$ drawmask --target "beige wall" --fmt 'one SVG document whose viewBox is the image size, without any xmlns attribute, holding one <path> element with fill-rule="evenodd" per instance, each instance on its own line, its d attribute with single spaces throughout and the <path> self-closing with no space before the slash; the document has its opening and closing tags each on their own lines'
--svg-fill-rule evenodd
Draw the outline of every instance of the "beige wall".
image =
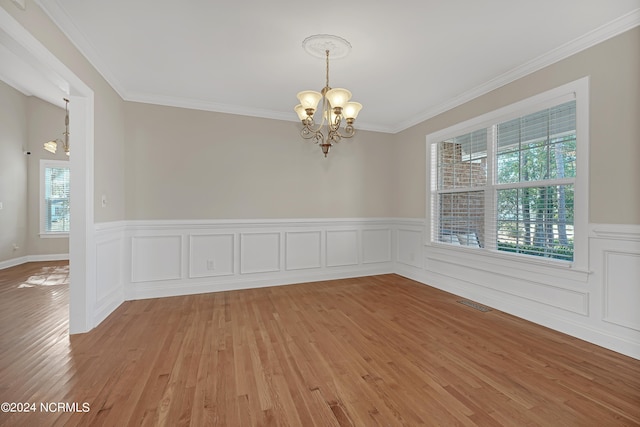
<svg viewBox="0 0 640 427">
<path fill-rule="evenodd" d="M 640 160 L 640 28 L 636 28 L 480 97 L 404 131 L 394 136 L 394 190 L 392 195 L 393 217 L 425 217 L 426 195 L 426 135 L 585 76 L 590 76 L 590 199 L 589 222 L 594 223 L 627 224 L 640 224 L 640 168 L 637 164 Z"/>
<path fill-rule="evenodd" d="M 0 212 L 0 262 L 14 258 L 18 258 L 27 255 L 27 157 L 23 152 L 28 148 L 27 97 L 0 81 L 0 201 L 2 205 Z M 14 243 L 19 247 L 16 251 L 13 247 Z"/>
<path fill-rule="evenodd" d="M 95 222 L 115 221 L 124 219 L 124 139 L 124 102 L 114 90 L 36 4 L 28 0 L 26 10 L 19 9 L 9 0 L 0 0 L 0 5 L 87 85 L 94 91 L 94 126 L 95 130 L 94 153 L 95 162 L 94 167 L 94 211 Z M 101 194 L 107 195 L 108 203 L 107 208 L 101 208 Z M 73 134 L 70 139 L 73 148 Z"/>
<path fill-rule="evenodd" d="M 319 147 L 300 138 L 298 123 L 135 103 L 126 104 L 127 163 L 127 219 L 230 219 L 378 217 L 390 216 L 392 210 L 390 205 L 391 173 L 389 158 L 391 152 L 390 135 L 361 131 L 354 138 L 343 140 L 324 158 Z"/>
</svg>

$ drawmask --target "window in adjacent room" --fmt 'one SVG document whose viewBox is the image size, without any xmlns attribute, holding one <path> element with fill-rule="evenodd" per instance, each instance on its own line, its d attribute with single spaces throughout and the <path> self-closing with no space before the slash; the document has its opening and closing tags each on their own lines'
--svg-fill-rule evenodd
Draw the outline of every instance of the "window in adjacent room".
<svg viewBox="0 0 640 427">
<path fill-rule="evenodd" d="M 584 79 L 455 126 L 427 137 L 431 163 L 431 242 L 476 249 L 500 255 L 546 258 L 569 263 L 586 263 L 587 203 L 587 174 L 588 126 L 587 83 Z"/>
<path fill-rule="evenodd" d="M 40 213 L 40 233 L 42 237 L 68 236 L 70 224 L 70 211 L 69 207 L 70 185 L 70 170 L 68 161 L 41 160 L 40 167 Z"/>
</svg>

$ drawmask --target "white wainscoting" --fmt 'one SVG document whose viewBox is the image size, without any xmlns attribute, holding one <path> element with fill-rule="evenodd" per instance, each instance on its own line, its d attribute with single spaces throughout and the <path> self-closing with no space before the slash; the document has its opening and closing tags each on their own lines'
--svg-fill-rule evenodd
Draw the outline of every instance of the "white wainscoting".
<svg viewBox="0 0 640 427">
<path fill-rule="evenodd" d="M 289 284 L 393 272 L 393 221 L 389 219 L 297 219 L 285 220 L 173 221 L 132 221 L 127 223 L 125 238 L 125 257 L 129 272 L 124 288 L 126 299 L 136 299 Z"/>
<path fill-rule="evenodd" d="M 351 219 L 192 221 L 136 221 L 96 225 L 97 286 L 94 316 L 96 325 L 125 300 L 290 284 L 378 274 L 395 273 L 636 358 L 640 357 L 640 226 L 591 224 L 589 239 L 589 271 L 575 271 L 545 261 L 518 262 L 480 254 L 472 249 L 429 244 L 425 240 L 425 221 L 420 219 L 383 218 L 379 219 Z"/>
<path fill-rule="evenodd" d="M 116 222 L 118 223 L 97 224 L 95 228 L 96 262 L 96 288 L 94 293 L 95 297 L 93 312 L 93 327 L 100 323 L 124 301 L 124 260 L 123 256 L 125 228 L 125 222 Z"/>
<path fill-rule="evenodd" d="M 595 343 L 635 358 L 640 359 L 640 226 L 592 224 L 590 228 L 590 267 L 592 271 L 593 298 L 592 309 L 593 327 L 607 338 Z"/>
</svg>

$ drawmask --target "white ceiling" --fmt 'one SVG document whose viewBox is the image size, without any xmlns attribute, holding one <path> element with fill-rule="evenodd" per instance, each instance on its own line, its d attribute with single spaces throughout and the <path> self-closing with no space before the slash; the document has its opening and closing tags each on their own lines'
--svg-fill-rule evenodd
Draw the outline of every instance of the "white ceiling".
<svg viewBox="0 0 640 427">
<path fill-rule="evenodd" d="M 333 34 L 347 39 L 353 47 L 350 56 L 331 62 L 330 84 L 334 87 L 347 87 L 364 107 L 356 123 L 356 127 L 385 132 L 397 132 L 463 102 L 640 24 L 640 0 L 545 0 L 527 1 L 501 0 L 383 0 L 319 1 L 312 4 L 291 0 L 254 1 L 206 0 L 169 1 L 165 0 L 37 0 L 44 10 L 125 100 L 201 109 L 285 120 L 297 120 L 293 109 L 298 91 L 307 89 L 320 90 L 324 85 L 324 61 L 310 56 L 301 47 L 302 40 L 313 34 Z"/>
</svg>

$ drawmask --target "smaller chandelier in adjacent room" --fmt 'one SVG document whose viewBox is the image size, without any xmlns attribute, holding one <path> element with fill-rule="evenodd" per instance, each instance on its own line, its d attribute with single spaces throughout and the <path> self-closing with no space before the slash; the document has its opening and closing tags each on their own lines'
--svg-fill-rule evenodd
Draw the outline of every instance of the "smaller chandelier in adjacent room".
<svg viewBox="0 0 640 427">
<path fill-rule="evenodd" d="M 303 41 L 302 45 L 306 52 L 313 56 L 326 59 L 326 83 L 321 92 L 309 90 L 300 92 L 296 95 L 301 103 L 294 108 L 302 124 L 301 136 L 306 139 L 311 139 L 320 146 L 326 158 L 331 146 L 344 138 L 351 138 L 355 133 L 354 122 L 363 105 L 357 102 L 350 102 L 351 92 L 346 89 L 340 88 L 332 89 L 329 85 L 329 58 L 331 53 L 333 58 L 343 58 L 350 52 L 351 46 L 347 40 L 336 36 L 322 34 L 308 37 Z M 320 123 L 316 124 L 314 116 L 320 102 L 322 100 L 322 109 L 320 113 Z"/>
<path fill-rule="evenodd" d="M 57 152 L 58 143 L 61 143 L 66 154 L 68 156 L 70 155 L 69 136 L 69 117 L 68 106 L 69 100 L 66 98 L 62 98 L 65 102 L 65 132 L 63 133 L 64 141 L 57 139 L 49 141 L 44 144 L 44 149 L 54 154 Z"/>
</svg>

